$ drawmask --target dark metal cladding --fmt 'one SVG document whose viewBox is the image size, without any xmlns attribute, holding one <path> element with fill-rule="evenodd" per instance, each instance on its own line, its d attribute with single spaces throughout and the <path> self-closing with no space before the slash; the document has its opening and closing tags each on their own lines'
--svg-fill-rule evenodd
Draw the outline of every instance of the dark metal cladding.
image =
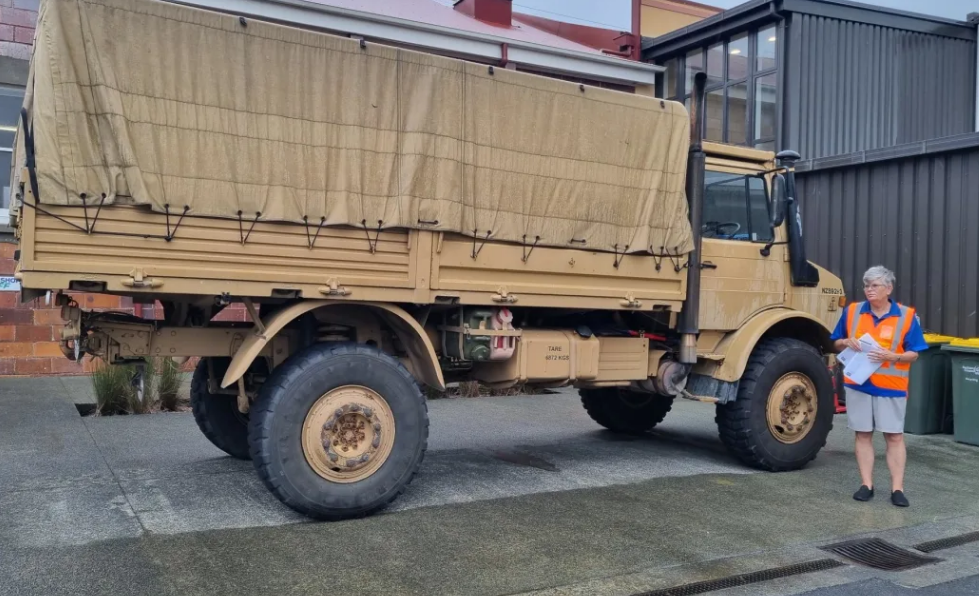
<svg viewBox="0 0 979 596">
<path fill-rule="evenodd" d="M 917 308 L 924 330 L 958 336 L 973 337 L 979 335 L 979 200 L 979 133 L 874 151 L 800 163 L 796 170 L 797 190 L 803 211 L 804 234 L 809 258 L 842 278 L 849 300 L 862 300 L 862 275 L 870 266 L 883 265 L 896 272 L 895 299 Z"/>
</svg>

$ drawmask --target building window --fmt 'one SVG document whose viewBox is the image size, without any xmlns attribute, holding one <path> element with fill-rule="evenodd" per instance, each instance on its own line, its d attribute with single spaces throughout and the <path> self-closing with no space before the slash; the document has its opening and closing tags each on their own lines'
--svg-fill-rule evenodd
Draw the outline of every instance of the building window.
<svg viewBox="0 0 979 596">
<path fill-rule="evenodd" d="M 742 145 L 747 143 L 747 128 L 749 120 L 747 111 L 748 105 L 748 88 L 747 83 L 742 81 L 728 86 L 726 91 L 727 99 L 727 135 L 725 139 L 727 143 Z"/>
<path fill-rule="evenodd" d="M 776 108 L 776 75 L 773 73 L 755 78 L 754 101 L 755 108 L 753 137 L 756 146 L 769 142 L 774 143 L 777 113 Z"/>
<path fill-rule="evenodd" d="M 666 67 L 665 80 L 666 78 L 666 90 L 665 97 L 675 97 L 677 93 L 678 64 L 678 60 L 674 59 L 667 62 Z"/>
<path fill-rule="evenodd" d="M 708 48 L 707 57 L 707 72 L 708 76 L 707 83 L 708 88 L 723 84 L 724 80 L 724 51 L 723 44 L 717 44 Z"/>
<path fill-rule="evenodd" d="M 689 90 L 693 88 L 694 78 L 697 73 L 704 71 L 704 55 L 702 51 L 697 50 L 687 54 L 685 60 L 685 80 L 683 89 L 687 91 L 687 95 L 689 95 Z"/>
<path fill-rule="evenodd" d="M 728 43 L 727 57 L 728 61 L 727 81 L 743 81 L 749 74 L 750 67 L 749 58 L 749 47 L 747 34 L 734 37 Z"/>
<path fill-rule="evenodd" d="M 2 193 L 0 205 L 0 225 L 9 225 L 9 210 L 11 198 L 11 165 L 13 154 L 13 142 L 24 97 L 24 88 L 5 85 L 0 85 L 0 189 Z"/>
<path fill-rule="evenodd" d="M 758 32 L 757 37 L 756 66 L 755 68 L 756 72 L 766 72 L 775 70 L 776 66 L 777 31 L 774 26 L 762 30 Z"/>
<path fill-rule="evenodd" d="M 754 110 L 752 144 L 757 148 L 774 149 L 777 124 L 777 29 L 773 26 L 758 31 L 755 37 L 755 53 L 753 83 L 753 95 Z"/>
<path fill-rule="evenodd" d="M 735 35 L 719 43 L 689 51 L 685 55 L 666 60 L 666 97 L 683 103 L 690 108 L 694 77 L 699 72 L 707 72 L 707 95 L 705 139 L 774 150 L 777 130 L 778 29 L 774 26 Z"/>
<path fill-rule="evenodd" d="M 707 92 L 706 97 L 706 119 L 704 137 L 706 140 L 723 142 L 724 138 L 724 98 L 723 89 L 716 89 Z"/>
</svg>

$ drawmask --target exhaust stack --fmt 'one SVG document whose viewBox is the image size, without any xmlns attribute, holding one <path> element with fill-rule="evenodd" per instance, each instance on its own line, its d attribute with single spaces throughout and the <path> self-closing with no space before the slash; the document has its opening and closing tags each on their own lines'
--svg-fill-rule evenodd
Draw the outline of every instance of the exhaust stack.
<svg viewBox="0 0 979 596">
<path fill-rule="evenodd" d="M 705 90 L 707 74 L 702 72 L 695 75 L 690 114 L 691 138 L 687 165 L 686 189 L 693 240 L 693 248 L 688 257 L 687 270 L 687 295 L 681 315 L 680 325 L 678 330 L 681 334 L 679 361 L 684 364 L 695 364 L 697 360 L 697 337 L 699 333 L 699 307 L 700 309 L 702 222 L 705 176 L 706 155 L 703 149 L 703 133 L 705 118 Z"/>
</svg>

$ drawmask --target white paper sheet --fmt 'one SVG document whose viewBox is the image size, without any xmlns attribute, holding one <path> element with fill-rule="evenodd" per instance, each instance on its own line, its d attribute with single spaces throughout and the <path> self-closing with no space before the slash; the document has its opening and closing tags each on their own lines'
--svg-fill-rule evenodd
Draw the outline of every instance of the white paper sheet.
<svg viewBox="0 0 979 596">
<path fill-rule="evenodd" d="M 868 334 L 866 334 L 859 339 L 861 351 L 856 351 L 850 348 L 846 349 L 838 355 L 837 359 L 844 364 L 844 375 L 856 383 L 861 384 L 867 381 L 870 377 L 883 363 L 874 362 L 869 359 L 869 353 L 881 346 Z"/>
</svg>

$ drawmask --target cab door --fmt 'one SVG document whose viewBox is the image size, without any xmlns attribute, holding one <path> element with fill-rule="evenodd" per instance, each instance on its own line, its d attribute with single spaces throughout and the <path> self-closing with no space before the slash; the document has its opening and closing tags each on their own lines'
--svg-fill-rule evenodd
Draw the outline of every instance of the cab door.
<svg viewBox="0 0 979 596">
<path fill-rule="evenodd" d="M 712 163 L 709 159 L 706 170 L 702 234 L 703 238 L 700 325 L 701 330 L 735 330 L 756 313 L 785 302 L 786 247 L 780 243 L 780 231 L 771 225 L 769 184 L 761 170 L 726 164 Z"/>
</svg>

